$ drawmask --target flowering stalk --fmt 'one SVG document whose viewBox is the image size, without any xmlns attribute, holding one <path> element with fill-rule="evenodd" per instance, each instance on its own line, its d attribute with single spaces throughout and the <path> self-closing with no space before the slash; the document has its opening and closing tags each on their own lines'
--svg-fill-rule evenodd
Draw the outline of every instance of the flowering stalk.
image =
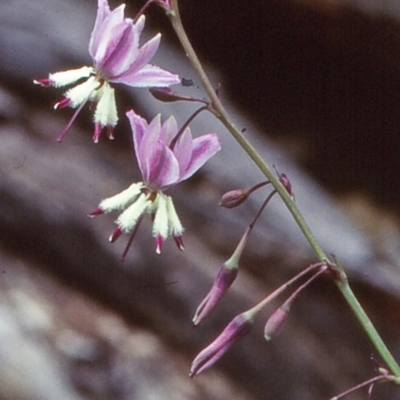
<svg viewBox="0 0 400 400">
<path fill-rule="evenodd" d="M 281 182 L 274 174 L 269 166 L 233 122 L 212 85 L 197 55 L 192 46 L 183 26 L 180 16 L 178 4 L 178 0 L 170 0 L 171 11 L 166 12 L 186 54 L 198 76 L 211 101 L 212 106 L 218 119 L 219 119 L 274 187 L 283 201 L 315 253 L 319 260 L 329 262 L 329 258 L 324 251 L 305 220 L 299 210 L 293 198 Z M 340 279 L 336 278 L 335 281 L 339 289 L 377 350 L 388 367 L 396 377 L 400 377 L 400 367 L 388 349 L 354 294 L 349 286 L 346 275 L 342 267 L 340 270 Z"/>
</svg>

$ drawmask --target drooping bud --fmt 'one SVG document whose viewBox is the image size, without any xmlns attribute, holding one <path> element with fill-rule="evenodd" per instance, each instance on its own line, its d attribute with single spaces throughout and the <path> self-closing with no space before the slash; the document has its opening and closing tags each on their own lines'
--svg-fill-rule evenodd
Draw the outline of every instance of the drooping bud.
<svg viewBox="0 0 400 400">
<path fill-rule="evenodd" d="M 275 311 L 270 317 L 267 321 L 264 330 L 264 338 L 268 341 L 281 332 L 287 320 L 289 314 L 290 306 L 285 303 Z"/>
<path fill-rule="evenodd" d="M 193 324 L 198 325 L 209 315 L 216 306 L 232 284 L 236 278 L 238 271 L 238 267 L 229 268 L 224 263 L 218 272 L 213 284 L 212 288 L 200 304 L 197 309 L 195 315 L 193 319 Z"/>
<path fill-rule="evenodd" d="M 228 192 L 223 195 L 219 204 L 221 206 L 227 208 L 233 208 L 238 206 L 244 202 L 248 198 L 250 194 L 262 187 L 270 183 L 268 180 L 263 182 L 259 183 L 254 186 L 246 191 L 242 189 L 235 189 Z"/>
<path fill-rule="evenodd" d="M 251 230 L 249 227 L 245 232 L 233 254 L 220 268 L 212 286 L 209 292 L 199 305 L 195 313 L 193 320 L 193 325 L 199 325 L 215 308 L 237 277 L 239 261 Z"/>
<path fill-rule="evenodd" d="M 189 376 L 193 377 L 199 374 L 213 365 L 239 340 L 245 336 L 251 329 L 254 319 L 254 315 L 247 312 L 238 315 L 228 324 L 220 335 L 208 346 L 199 353 L 194 360 L 191 366 Z"/>
<path fill-rule="evenodd" d="M 319 276 L 327 271 L 329 267 L 326 263 L 322 263 L 322 267 L 320 262 L 310 267 L 315 268 L 316 265 L 319 269 L 319 270 L 311 276 L 308 280 L 298 287 L 284 303 L 271 315 L 266 324 L 264 330 L 264 336 L 267 341 L 271 340 L 273 336 L 279 334 L 286 322 L 292 304 L 299 294 Z M 310 269 L 308 267 L 304 272 L 296 277 L 299 277 Z"/>
<path fill-rule="evenodd" d="M 180 94 L 169 88 L 165 87 L 158 87 L 154 88 L 150 88 L 149 90 L 152 95 L 158 100 L 164 102 L 172 102 L 184 100 L 189 101 L 200 101 L 197 99 L 195 99 L 191 97 Z"/>
<path fill-rule="evenodd" d="M 225 208 L 233 208 L 238 206 L 241 204 L 246 200 L 250 193 L 249 191 L 244 191 L 241 189 L 236 189 L 228 192 L 223 195 L 219 204 L 221 206 Z"/>
</svg>

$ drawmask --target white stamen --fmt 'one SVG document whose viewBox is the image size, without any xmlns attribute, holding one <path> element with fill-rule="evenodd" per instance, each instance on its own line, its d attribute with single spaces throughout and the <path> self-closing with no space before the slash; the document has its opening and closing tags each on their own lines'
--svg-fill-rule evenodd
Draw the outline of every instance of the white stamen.
<svg viewBox="0 0 400 400">
<path fill-rule="evenodd" d="M 177 236 L 181 236 L 183 234 L 184 230 L 184 229 L 177 214 L 171 197 L 166 195 L 167 201 L 168 225 L 169 225 L 169 235 Z"/>
<path fill-rule="evenodd" d="M 158 204 L 153 224 L 153 237 L 161 236 L 165 240 L 168 236 L 169 230 L 168 223 L 167 200 L 167 196 L 160 193 L 158 196 Z"/>
<path fill-rule="evenodd" d="M 117 109 L 116 105 L 115 96 L 115 92 L 106 81 L 103 85 L 95 112 L 94 117 L 94 123 L 98 122 L 103 126 L 116 126 L 118 121 Z"/>
<path fill-rule="evenodd" d="M 94 71 L 93 67 L 84 66 L 84 67 L 77 69 L 60 72 L 49 74 L 49 79 L 54 87 L 60 87 L 72 84 L 83 78 L 88 78 Z"/>
<path fill-rule="evenodd" d="M 129 233 L 135 226 L 140 216 L 144 213 L 151 203 L 148 199 L 148 195 L 144 194 L 141 194 L 138 199 L 125 210 L 118 218 L 115 222 L 125 233 Z"/>
<path fill-rule="evenodd" d="M 121 210 L 128 206 L 131 203 L 135 202 L 138 196 L 141 192 L 141 190 L 145 185 L 141 182 L 133 184 L 123 191 L 109 198 L 105 199 L 100 203 L 99 207 L 106 213 L 116 210 Z"/>
<path fill-rule="evenodd" d="M 65 93 L 65 97 L 71 101 L 70 107 L 74 108 L 85 102 L 89 99 L 93 92 L 95 90 L 98 88 L 99 84 L 95 77 L 90 77 L 87 81 L 74 87 L 74 88 L 70 89 Z"/>
</svg>

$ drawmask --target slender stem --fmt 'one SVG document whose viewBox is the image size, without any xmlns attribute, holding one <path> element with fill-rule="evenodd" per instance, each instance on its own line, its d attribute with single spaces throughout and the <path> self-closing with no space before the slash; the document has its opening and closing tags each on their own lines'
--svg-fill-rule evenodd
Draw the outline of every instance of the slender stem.
<svg viewBox="0 0 400 400">
<path fill-rule="evenodd" d="M 274 195 L 277 193 L 276 190 L 273 190 L 268 196 L 260 208 L 256 215 L 252 221 L 249 225 L 249 229 L 253 229 L 257 221 L 261 215 L 267 205 Z"/>
<path fill-rule="evenodd" d="M 235 125 L 226 110 L 203 68 L 198 58 L 184 29 L 181 19 L 178 6 L 178 0 L 171 0 L 171 6 L 172 12 L 168 12 L 167 14 L 185 52 L 209 97 L 216 116 L 228 130 L 239 144 L 268 179 L 274 187 L 292 215 L 294 219 L 320 261 L 325 261 L 329 264 L 329 259 L 306 222 L 292 197 L 257 151 Z M 388 367 L 396 377 L 400 377 L 400 367 L 389 351 L 352 291 L 348 283 L 346 275 L 341 267 L 340 273 L 341 279 L 335 279 L 336 284 L 356 316 L 375 347 Z"/>
<path fill-rule="evenodd" d="M 270 302 L 277 297 L 287 289 L 294 283 L 307 274 L 312 270 L 320 267 L 325 263 L 321 262 L 323 263 L 319 263 L 311 265 L 292 278 L 288 281 L 283 284 L 269 295 L 246 312 L 250 315 L 255 315 Z"/>
<path fill-rule="evenodd" d="M 209 110 L 209 107 L 207 106 L 202 106 L 202 107 L 195 111 L 188 119 L 183 125 L 178 132 L 171 142 L 170 146 L 169 146 L 171 150 L 174 148 L 179 139 L 182 135 L 185 130 L 197 115 L 201 113 L 201 112 L 205 110 Z"/>
<path fill-rule="evenodd" d="M 381 376 L 377 376 L 359 384 L 348 390 L 330 399 L 331 400 L 338 400 L 366 386 L 369 386 L 380 381 L 386 381 L 391 380 L 387 377 L 382 375 Z"/>
<path fill-rule="evenodd" d="M 395 376 L 400 378 L 400 367 L 390 352 L 377 331 L 353 292 L 348 282 L 348 280 L 342 265 L 338 262 L 336 263 L 341 275 L 341 279 L 336 280 L 337 285 L 345 299 L 351 308 L 357 319 L 358 319 L 364 330 L 385 362 L 387 366 Z"/>
</svg>

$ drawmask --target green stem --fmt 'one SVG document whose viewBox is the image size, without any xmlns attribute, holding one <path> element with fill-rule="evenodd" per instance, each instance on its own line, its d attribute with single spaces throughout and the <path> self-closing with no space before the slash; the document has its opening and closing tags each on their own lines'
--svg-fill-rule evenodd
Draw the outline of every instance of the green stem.
<svg viewBox="0 0 400 400">
<path fill-rule="evenodd" d="M 223 124 L 253 161 L 272 184 L 285 204 L 313 250 L 320 261 L 325 261 L 329 263 L 329 259 L 306 222 L 299 210 L 294 200 L 281 183 L 267 163 L 265 162 L 257 151 L 235 125 L 229 115 L 219 98 L 192 46 L 190 41 L 184 29 L 181 19 L 178 6 L 178 0 L 171 0 L 171 4 L 172 12 L 167 13 L 168 16 L 185 52 L 209 97 L 216 116 Z M 339 289 L 385 363 L 396 377 L 400 377 L 400 367 L 389 351 L 352 291 L 348 283 L 344 270 L 340 266 L 341 279 L 335 280 Z"/>
</svg>

